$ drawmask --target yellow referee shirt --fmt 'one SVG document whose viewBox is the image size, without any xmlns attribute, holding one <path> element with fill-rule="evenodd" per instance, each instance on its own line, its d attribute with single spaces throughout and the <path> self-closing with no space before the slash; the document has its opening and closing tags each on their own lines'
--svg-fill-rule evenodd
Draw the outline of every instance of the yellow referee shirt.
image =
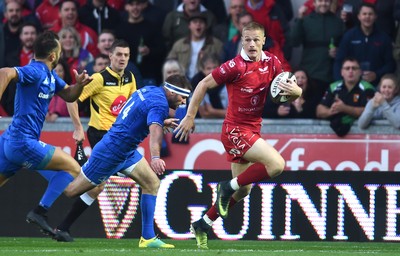
<svg viewBox="0 0 400 256">
<path fill-rule="evenodd" d="M 85 86 L 82 93 L 78 99 L 82 102 L 90 97 L 90 120 L 88 125 L 100 130 L 109 130 L 115 121 L 118 114 L 130 96 L 136 89 L 136 82 L 133 74 L 125 69 L 123 76 L 120 76 L 109 67 L 107 67 L 102 71 L 92 75 L 93 80 L 89 84 Z"/>
</svg>

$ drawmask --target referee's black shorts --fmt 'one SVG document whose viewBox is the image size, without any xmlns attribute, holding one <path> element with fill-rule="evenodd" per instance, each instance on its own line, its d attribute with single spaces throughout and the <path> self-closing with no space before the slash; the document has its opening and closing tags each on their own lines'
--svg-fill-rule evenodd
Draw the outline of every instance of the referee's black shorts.
<svg viewBox="0 0 400 256">
<path fill-rule="evenodd" d="M 96 144 L 100 141 L 107 132 L 106 130 L 99 130 L 91 126 L 90 125 L 87 131 L 87 135 L 89 142 L 90 145 L 92 149 L 93 149 Z"/>
</svg>

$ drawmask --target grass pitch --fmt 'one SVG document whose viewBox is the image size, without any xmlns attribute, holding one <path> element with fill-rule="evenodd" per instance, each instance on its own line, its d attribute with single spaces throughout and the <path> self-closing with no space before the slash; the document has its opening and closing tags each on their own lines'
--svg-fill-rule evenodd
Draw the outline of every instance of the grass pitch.
<svg viewBox="0 0 400 256">
<path fill-rule="evenodd" d="M 195 240 L 185 240 L 181 241 L 173 240 L 164 240 L 175 245 L 176 249 L 138 249 L 138 239 L 122 239 L 118 240 L 110 239 L 100 239 L 78 238 L 72 243 L 62 243 L 51 240 L 47 238 L 16 238 L 0 237 L 0 256 L 33 256 L 37 255 L 44 256 L 48 255 L 67 256 L 73 255 L 82 256 L 110 256 L 147 255 L 155 256 L 159 255 L 174 256 L 186 256 L 197 255 L 201 256 L 216 255 L 238 255 L 242 256 L 246 255 L 290 256 L 294 255 L 307 256 L 321 255 L 325 256 L 360 255 L 400 256 L 400 243 L 374 243 L 366 242 L 362 243 L 350 242 L 311 242 L 289 241 L 232 241 L 210 240 L 209 243 L 210 250 L 197 250 L 195 244 Z"/>
</svg>

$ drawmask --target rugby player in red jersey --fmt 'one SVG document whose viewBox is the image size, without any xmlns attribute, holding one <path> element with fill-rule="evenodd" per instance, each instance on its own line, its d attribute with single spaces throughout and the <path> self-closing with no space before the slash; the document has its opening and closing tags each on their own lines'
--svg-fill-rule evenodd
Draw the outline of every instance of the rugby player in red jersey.
<svg viewBox="0 0 400 256">
<path fill-rule="evenodd" d="M 198 248 L 203 249 L 208 249 L 207 240 L 207 234 L 213 223 L 219 216 L 226 218 L 228 214 L 228 209 L 247 196 L 250 192 L 252 183 L 276 177 L 283 171 L 286 162 L 279 153 L 260 136 L 263 109 L 271 81 L 279 74 L 284 71 L 281 63 L 275 55 L 261 49 L 265 42 L 265 32 L 263 26 L 255 22 L 251 22 L 242 29 L 242 49 L 240 54 L 233 59 L 226 62 L 216 69 L 198 84 L 190 102 L 186 116 L 175 130 L 177 138 L 181 140 L 186 139 L 189 133 L 193 131 L 195 126 L 194 121 L 199 106 L 207 90 L 222 84 L 226 84 L 229 99 L 227 113 L 222 128 L 221 140 L 227 153 L 228 162 L 231 162 L 233 180 L 220 182 L 217 188 L 217 198 L 216 202 L 201 219 L 191 224 L 191 230 L 195 235 Z M 294 81 L 285 81 L 280 83 L 278 88 L 282 90 L 281 95 L 290 96 L 289 102 L 301 96 L 302 90 Z"/>
</svg>

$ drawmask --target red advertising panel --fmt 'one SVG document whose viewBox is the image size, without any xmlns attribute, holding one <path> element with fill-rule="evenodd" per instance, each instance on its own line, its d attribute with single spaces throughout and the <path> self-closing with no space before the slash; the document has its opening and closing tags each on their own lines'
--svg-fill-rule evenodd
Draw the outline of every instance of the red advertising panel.
<svg viewBox="0 0 400 256">
<path fill-rule="evenodd" d="M 325 134 L 273 134 L 262 136 L 279 151 L 286 160 L 286 170 L 294 171 L 301 170 L 323 170 L 328 171 L 333 170 L 340 171 L 344 170 L 361 171 L 400 171 L 400 135 L 381 135 L 377 134 L 371 135 L 365 134 L 353 135 L 349 135 L 344 138 L 340 138 L 335 135 Z M 165 161 L 168 169 L 213 170 L 229 170 L 230 166 L 226 159 L 226 153 L 219 139 L 219 134 L 215 133 L 195 133 L 190 136 L 189 143 L 185 144 L 175 143 L 171 143 L 171 134 L 167 134 L 166 137 L 169 155 L 163 158 Z M 43 132 L 42 137 L 43 141 L 63 148 L 66 152 L 73 153 L 75 147 L 71 132 Z M 146 157 L 149 157 L 148 142 L 146 139 L 139 149 Z M 86 141 L 85 144 L 85 152 L 90 156 L 91 149 Z"/>
</svg>

